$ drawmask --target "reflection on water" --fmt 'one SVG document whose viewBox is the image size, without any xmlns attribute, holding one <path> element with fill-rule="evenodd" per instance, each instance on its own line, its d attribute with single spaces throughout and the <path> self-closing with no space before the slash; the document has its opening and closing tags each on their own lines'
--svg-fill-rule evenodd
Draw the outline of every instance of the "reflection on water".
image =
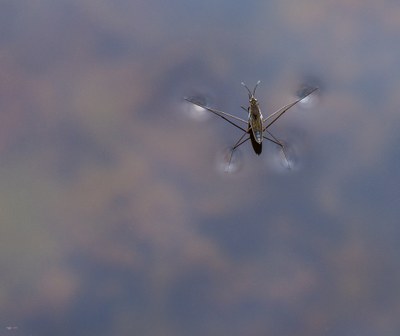
<svg viewBox="0 0 400 336">
<path fill-rule="evenodd" d="M 0 4 L 0 214 L 0 335 L 268 335 L 331 336 L 363 334 L 396 336 L 400 333 L 398 287 L 400 278 L 399 207 L 400 156 L 398 152 L 399 130 L 400 47 L 398 41 L 400 14 L 398 4 L 392 1 L 212 1 L 45 0 L 41 1 L 3 0 Z M 228 150 L 241 135 L 241 130 L 183 100 L 185 96 L 245 119 L 248 97 L 240 82 L 253 83 L 262 79 L 256 94 L 264 117 L 306 93 L 311 86 L 321 90 L 298 104 L 269 129 L 285 146 L 289 170 L 279 147 L 265 140 L 261 156 L 255 155 L 249 141 L 234 152 L 229 168 L 232 174 L 225 174 Z"/>
<path fill-rule="evenodd" d="M 185 107 L 183 110 L 183 114 L 192 118 L 193 120 L 198 121 L 204 121 L 209 118 L 210 114 L 207 110 L 197 105 L 195 105 L 189 102 L 185 101 L 184 103 Z M 193 97 L 192 99 L 202 105 L 206 106 L 206 102 L 204 98 L 202 97 Z"/>
<path fill-rule="evenodd" d="M 307 164 L 311 163 L 308 159 L 311 153 L 313 146 L 309 144 L 305 134 L 302 133 L 291 128 L 287 128 L 282 137 L 277 138 L 283 143 L 285 151 L 283 152 L 281 148 L 269 142 L 264 154 L 263 160 L 267 168 L 271 169 L 277 173 L 288 174 L 292 174 L 304 168 L 307 169 Z"/>
<path fill-rule="evenodd" d="M 242 155 L 239 149 L 232 151 L 232 146 L 224 150 L 217 152 L 216 164 L 218 172 L 228 174 L 233 174 L 237 173 L 242 169 L 244 164 Z"/>
<path fill-rule="evenodd" d="M 314 86 L 302 85 L 296 92 L 297 99 L 298 98 L 304 97 L 299 103 L 299 105 L 303 108 L 308 109 L 315 108 L 319 102 L 322 90 L 322 89 L 317 86 Z M 314 87 L 318 87 L 318 90 L 316 91 L 312 94 L 305 97 L 308 92 Z"/>
<path fill-rule="evenodd" d="M 285 172 L 287 173 L 291 171 L 298 170 L 299 168 L 299 164 L 298 160 L 295 155 L 294 148 L 283 142 L 285 148 L 285 152 L 280 148 L 276 148 L 271 154 L 270 150 L 271 155 L 264 160 L 272 166 L 275 171 L 280 172 Z"/>
</svg>

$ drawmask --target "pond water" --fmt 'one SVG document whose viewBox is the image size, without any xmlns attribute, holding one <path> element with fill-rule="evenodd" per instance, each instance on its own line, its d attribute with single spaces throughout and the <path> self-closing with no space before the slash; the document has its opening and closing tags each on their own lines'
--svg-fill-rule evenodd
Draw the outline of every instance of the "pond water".
<svg viewBox="0 0 400 336">
<path fill-rule="evenodd" d="M 3 0 L 0 6 L 0 206 L 1 222 L 0 245 L 0 335 L 295 335 L 399 335 L 400 303 L 396 296 L 400 275 L 400 225 L 400 153 L 398 148 L 400 120 L 400 50 L 398 39 L 400 28 L 400 7 L 393 1 L 239 1 L 83 0 L 35 1 Z M 242 81 L 252 88 L 260 80 L 256 95 L 264 117 L 303 95 L 307 88 L 316 87 L 320 90 L 288 111 L 269 130 L 285 144 L 291 169 L 287 169 L 279 146 L 264 141 L 261 155 L 255 155 L 250 142 L 243 144 L 234 154 L 230 174 L 224 173 L 227 151 L 240 137 L 242 132 L 219 118 L 184 101 L 190 96 L 203 104 L 247 119 L 241 106 L 247 106 L 248 97 Z"/>
</svg>

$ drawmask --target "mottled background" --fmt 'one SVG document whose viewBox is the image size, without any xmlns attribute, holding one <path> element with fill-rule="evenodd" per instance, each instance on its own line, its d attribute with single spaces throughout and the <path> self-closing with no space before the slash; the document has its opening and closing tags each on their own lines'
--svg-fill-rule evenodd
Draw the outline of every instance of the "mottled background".
<svg viewBox="0 0 400 336">
<path fill-rule="evenodd" d="M 199 335 L 396 336 L 400 334 L 400 303 L 398 291 L 400 280 L 400 149 L 400 43 L 400 8 L 398 1 L 350 0 L 189 1 L 179 0 L 0 0 L 0 336 L 126 335 L 169 336 Z M 272 127 L 274 134 L 286 142 L 293 170 L 284 170 L 278 148 L 266 143 L 261 157 L 255 156 L 249 143 L 241 146 L 238 173 L 224 175 L 219 167 L 225 149 L 241 135 L 239 131 L 213 115 L 199 115 L 182 97 L 191 96 L 203 99 L 209 105 L 245 118 L 240 106 L 246 104 L 247 95 L 240 82 L 253 86 L 260 79 L 258 97 L 265 116 L 294 99 L 303 85 L 321 88 L 309 103 L 294 107 Z"/>
</svg>

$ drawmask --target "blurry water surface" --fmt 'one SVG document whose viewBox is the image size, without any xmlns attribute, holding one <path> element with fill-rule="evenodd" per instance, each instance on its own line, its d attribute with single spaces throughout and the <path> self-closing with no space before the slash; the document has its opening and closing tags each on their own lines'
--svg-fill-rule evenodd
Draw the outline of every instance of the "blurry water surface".
<svg viewBox="0 0 400 336">
<path fill-rule="evenodd" d="M 281 0 L 260 1 L 62 0 L 3 0 L 0 4 L 0 335 L 276 335 L 328 336 L 365 335 L 399 336 L 400 226 L 400 149 L 400 47 L 398 41 L 400 26 L 400 8 L 395 1 L 355 0 L 351 1 Z M 219 168 L 224 151 L 240 137 L 240 132 L 217 117 L 194 110 L 182 97 L 195 97 L 206 104 L 245 118 L 240 106 L 247 104 L 247 93 L 240 84 L 244 80 L 251 88 L 259 80 L 263 81 L 256 92 L 265 116 L 295 99 L 305 87 L 319 86 L 319 94 L 288 111 L 270 130 L 287 145 L 293 170 L 284 169 L 278 147 L 265 142 L 261 157 L 254 154 L 249 142 L 242 146 L 235 162 L 237 172 L 225 175 Z"/>
</svg>

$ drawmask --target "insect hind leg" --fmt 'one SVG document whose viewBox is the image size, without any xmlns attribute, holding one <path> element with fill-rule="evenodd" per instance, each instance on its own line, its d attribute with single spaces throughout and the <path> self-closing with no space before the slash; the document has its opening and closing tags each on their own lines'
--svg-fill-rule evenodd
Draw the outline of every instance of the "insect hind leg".
<svg viewBox="0 0 400 336">
<path fill-rule="evenodd" d="M 225 172 L 228 173 L 230 172 L 230 168 L 234 151 L 244 143 L 248 141 L 251 138 L 249 137 L 243 139 L 247 133 L 248 132 L 244 133 L 243 133 L 241 137 L 238 140 L 230 149 L 228 163 L 225 169 Z"/>
<path fill-rule="evenodd" d="M 271 137 L 271 138 L 264 136 L 262 137 L 265 139 L 270 141 L 274 143 L 280 147 L 286 163 L 287 168 L 290 169 L 292 168 L 291 164 L 287 157 L 286 152 L 285 144 L 281 141 L 276 138 L 270 131 L 266 130 L 265 130 Z"/>
</svg>

